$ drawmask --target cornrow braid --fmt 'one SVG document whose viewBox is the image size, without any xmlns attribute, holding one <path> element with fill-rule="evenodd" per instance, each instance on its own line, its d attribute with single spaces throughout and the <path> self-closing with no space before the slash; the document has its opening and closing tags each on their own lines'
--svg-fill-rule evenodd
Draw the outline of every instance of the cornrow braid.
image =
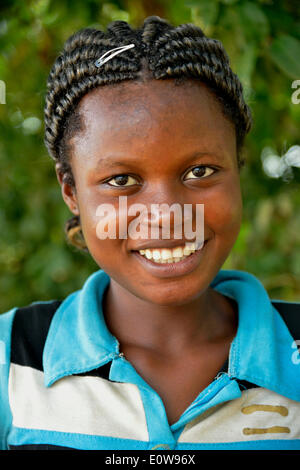
<svg viewBox="0 0 300 470">
<path fill-rule="evenodd" d="M 165 79 L 174 78 L 176 84 L 180 84 L 191 78 L 196 79 L 206 84 L 220 102 L 224 113 L 235 124 L 238 160 L 240 168 L 244 162 L 241 157 L 241 151 L 246 134 L 250 131 L 252 123 L 251 112 L 243 97 L 243 88 L 236 74 L 231 70 L 229 58 L 220 41 L 206 37 L 203 31 L 194 24 L 182 24 L 176 27 L 158 16 L 152 16 L 145 19 L 141 28 L 134 29 L 124 21 L 115 21 L 109 24 L 106 32 L 92 28 L 85 28 L 70 36 L 65 43 L 63 50 L 54 62 L 48 77 L 44 111 L 45 123 L 45 144 L 51 157 L 59 166 L 65 182 L 75 188 L 75 184 L 70 165 L 70 139 L 80 130 L 82 125 L 78 109 L 78 105 L 82 97 L 91 90 L 99 86 L 113 85 L 126 80 Z M 76 216 L 69 220 L 65 227 L 68 240 L 80 249 L 84 248 L 82 231 L 80 234 L 80 218 Z M 125 45 L 132 43 L 136 46 L 113 57 L 99 68 L 95 67 L 95 61 L 102 55 L 111 49 Z M 73 236 L 76 228 L 76 241 Z"/>
</svg>

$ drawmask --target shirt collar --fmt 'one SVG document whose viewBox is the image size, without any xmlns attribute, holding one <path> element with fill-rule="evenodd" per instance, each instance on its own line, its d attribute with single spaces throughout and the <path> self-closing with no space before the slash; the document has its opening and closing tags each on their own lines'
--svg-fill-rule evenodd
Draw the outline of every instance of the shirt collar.
<svg viewBox="0 0 300 470">
<path fill-rule="evenodd" d="M 266 290 L 259 280 L 249 273 L 233 270 L 221 270 L 210 285 L 216 290 L 234 299 L 238 303 L 239 317 L 237 334 L 231 345 L 229 357 L 229 368 L 228 372 L 230 377 L 248 381 L 294 400 L 300 401 L 299 365 L 292 360 L 294 340 L 279 312 L 274 308 Z"/>
<path fill-rule="evenodd" d="M 102 308 L 103 295 L 110 281 L 109 277 L 102 269 L 89 276 L 82 289 L 71 294 L 61 303 L 52 320 L 43 352 L 43 360 L 45 383 L 47 387 L 63 376 L 84 372 L 97 368 L 111 360 L 118 352 L 119 345 L 117 339 L 111 334 L 106 326 Z"/>
<path fill-rule="evenodd" d="M 294 340 L 280 315 L 272 305 L 267 293 L 260 281 L 251 274 L 235 270 L 221 270 L 212 282 L 210 286 L 222 294 L 232 298 L 237 302 L 239 314 L 238 329 L 230 349 L 228 373 L 230 377 L 251 382 L 259 386 L 269 389 L 294 400 L 300 401 L 299 365 L 292 361 L 292 345 Z M 49 386 L 62 377 L 91 370 L 107 363 L 119 355 L 119 342 L 109 331 L 106 325 L 102 308 L 103 295 L 111 279 L 103 270 L 98 270 L 88 278 L 82 289 L 71 294 L 61 303 L 52 320 L 44 349 L 43 358 L 45 385 Z"/>
</svg>

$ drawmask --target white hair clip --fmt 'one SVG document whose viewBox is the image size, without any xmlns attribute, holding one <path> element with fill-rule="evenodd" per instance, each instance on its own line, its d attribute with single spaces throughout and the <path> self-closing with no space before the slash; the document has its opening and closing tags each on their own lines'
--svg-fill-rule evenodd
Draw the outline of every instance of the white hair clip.
<svg viewBox="0 0 300 470">
<path fill-rule="evenodd" d="M 96 67 L 99 67 L 116 55 L 122 52 L 131 48 L 135 47 L 135 44 L 130 44 L 128 45 L 119 47 L 112 49 L 108 51 L 99 58 L 95 63 Z"/>
</svg>

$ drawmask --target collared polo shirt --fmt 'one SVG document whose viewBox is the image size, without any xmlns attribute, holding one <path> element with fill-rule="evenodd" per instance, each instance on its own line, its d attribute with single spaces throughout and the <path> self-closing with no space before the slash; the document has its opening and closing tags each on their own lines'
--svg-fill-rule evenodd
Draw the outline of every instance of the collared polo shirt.
<svg viewBox="0 0 300 470">
<path fill-rule="evenodd" d="M 64 301 L 35 302 L 26 307 L 13 309 L 0 316 L 0 441 L 2 449 L 48 449 L 63 448 L 87 450 L 139 450 L 164 449 L 168 450 L 227 449 L 300 449 L 300 360 L 297 348 L 297 339 L 291 330 L 290 324 L 299 325 L 300 305 L 281 301 L 272 302 L 260 281 L 249 273 L 233 270 L 221 270 L 211 284 L 212 288 L 238 303 L 238 329 L 231 346 L 227 365 L 184 411 L 176 423 L 169 425 L 164 405 L 159 395 L 139 374 L 119 350 L 118 340 L 108 330 L 102 310 L 103 295 L 111 279 L 102 269 L 90 275 L 81 289 L 71 294 Z"/>
</svg>

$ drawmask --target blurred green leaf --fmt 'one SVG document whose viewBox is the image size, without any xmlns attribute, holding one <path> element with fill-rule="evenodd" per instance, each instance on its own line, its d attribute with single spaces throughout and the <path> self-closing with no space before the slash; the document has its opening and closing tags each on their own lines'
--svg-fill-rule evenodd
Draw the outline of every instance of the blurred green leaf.
<svg viewBox="0 0 300 470">
<path fill-rule="evenodd" d="M 268 20 L 265 14 L 261 8 L 257 3 L 253 2 L 246 2 L 236 6 L 241 20 L 243 24 L 245 35 L 249 40 L 255 40 L 258 42 L 269 34 L 269 25 Z"/>
<path fill-rule="evenodd" d="M 300 63 L 299 59 L 300 55 L 300 41 L 293 37 L 286 35 L 281 35 L 273 41 L 270 47 L 270 56 L 274 63 L 288 76 L 296 79 L 300 77 Z"/>
<path fill-rule="evenodd" d="M 189 0 L 186 4 L 186 6 L 191 7 L 191 18 L 192 22 L 200 27 L 205 30 L 208 35 L 208 28 L 215 23 L 218 14 L 219 6 L 218 2 L 213 2 L 210 0 L 203 0 L 200 2 L 196 0 Z"/>
</svg>

